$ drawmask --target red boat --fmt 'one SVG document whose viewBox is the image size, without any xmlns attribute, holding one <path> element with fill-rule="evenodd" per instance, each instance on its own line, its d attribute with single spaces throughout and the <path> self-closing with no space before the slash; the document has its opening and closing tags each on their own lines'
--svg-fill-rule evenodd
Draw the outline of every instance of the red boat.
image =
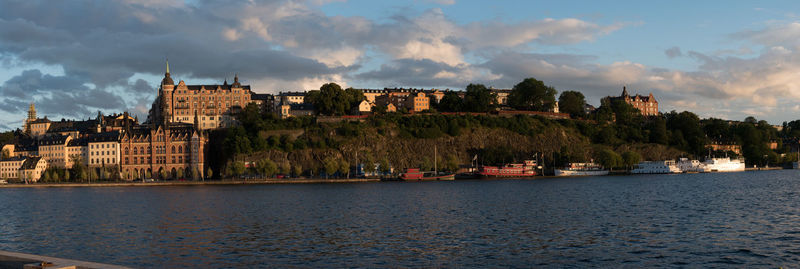
<svg viewBox="0 0 800 269">
<path fill-rule="evenodd" d="M 417 168 L 409 168 L 405 170 L 405 172 L 400 175 L 399 179 L 406 181 L 415 181 L 438 180 L 454 180 L 455 176 L 454 174 L 437 175 L 432 172 L 422 172 Z"/>
<path fill-rule="evenodd" d="M 483 166 L 479 167 L 477 174 L 481 177 L 485 178 L 508 177 L 532 177 L 537 175 L 536 170 L 538 167 L 536 160 L 527 160 L 521 164 L 515 163 L 511 164 L 507 164 L 500 167 L 494 166 Z"/>
</svg>

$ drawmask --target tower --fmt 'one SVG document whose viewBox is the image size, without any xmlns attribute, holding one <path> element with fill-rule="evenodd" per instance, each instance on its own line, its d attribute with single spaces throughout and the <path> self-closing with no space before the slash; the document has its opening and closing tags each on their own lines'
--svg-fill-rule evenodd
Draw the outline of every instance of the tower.
<svg viewBox="0 0 800 269">
<path fill-rule="evenodd" d="M 28 121 L 32 121 L 36 119 L 36 112 L 34 103 L 31 103 L 29 107 L 28 113 L 28 117 L 27 119 Z"/>
</svg>

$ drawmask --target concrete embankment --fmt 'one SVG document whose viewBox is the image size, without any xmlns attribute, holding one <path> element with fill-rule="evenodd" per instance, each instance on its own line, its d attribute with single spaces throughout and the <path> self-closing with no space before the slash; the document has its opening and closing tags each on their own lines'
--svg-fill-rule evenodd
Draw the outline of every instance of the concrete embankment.
<svg viewBox="0 0 800 269">
<path fill-rule="evenodd" d="M 70 269 L 81 268 L 91 269 L 98 268 L 125 269 L 129 267 L 97 263 L 44 256 L 21 253 L 5 251 L 0 250 L 0 268 L 26 268 L 24 269 L 43 268 Z"/>
<path fill-rule="evenodd" d="M 256 180 L 232 180 L 210 181 L 186 181 L 152 182 L 109 182 L 87 183 L 45 183 L 23 184 L 8 184 L 0 185 L 0 188 L 31 188 L 54 187 L 141 187 L 164 186 L 191 186 L 214 185 L 251 185 L 274 184 L 302 184 L 325 183 L 350 183 L 373 182 L 379 182 L 381 179 L 363 178 L 357 179 L 278 179 Z"/>
</svg>

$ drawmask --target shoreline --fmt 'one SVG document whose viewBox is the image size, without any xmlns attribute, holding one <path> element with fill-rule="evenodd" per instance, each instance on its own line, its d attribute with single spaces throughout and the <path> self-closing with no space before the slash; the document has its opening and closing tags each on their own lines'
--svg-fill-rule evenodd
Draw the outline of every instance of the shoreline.
<svg viewBox="0 0 800 269">
<path fill-rule="evenodd" d="M 145 187 L 168 186 L 194 186 L 217 185 L 257 185 L 280 184 L 306 184 L 329 183 L 357 183 L 380 182 L 380 179 L 364 178 L 356 179 L 286 179 L 264 180 L 230 180 L 208 181 L 159 182 L 110 182 L 88 183 L 44 183 L 22 184 L 6 184 L 0 185 L 0 188 L 46 188 L 69 187 Z"/>
</svg>

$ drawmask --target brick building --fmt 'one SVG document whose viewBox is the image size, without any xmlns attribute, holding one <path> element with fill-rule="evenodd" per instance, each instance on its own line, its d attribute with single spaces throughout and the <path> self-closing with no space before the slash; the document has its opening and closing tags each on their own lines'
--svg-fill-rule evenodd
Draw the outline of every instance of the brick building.
<svg viewBox="0 0 800 269">
<path fill-rule="evenodd" d="M 658 101 L 654 97 L 652 93 L 647 96 L 643 96 L 638 94 L 634 96 L 630 96 L 625 86 L 624 85 L 622 95 L 617 97 L 606 97 L 611 101 L 618 100 L 622 100 L 627 103 L 640 110 L 641 114 L 644 116 L 655 116 L 659 114 L 658 105 Z"/>
<path fill-rule="evenodd" d="M 125 180 L 143 179 L 149 175 L 153 178 L 177 178 L 179 169 L 183 177 L 194 179 L 201 178 L 205 173 L 205 165 L 206 145 L 209 139 L 202 131 L 189 124 L 175 123 L 164 124 L 166 125 L 152 126 L 143 125 L 131 127 L 123 132 L 120 140 L 121 156 L 121 172 Z"/>
<path fill-rule="evenodd" d="M 205 130 L 232 126 L 236 124 L 234 115 L 251 102 L 252 93 L 249 85 L 242 85 L 239 81 L 237 74 L 234 78 L 234 83 L 228 84 L 226 80 L 222 85 L 188 85 L 182 80 L 176 85 L 171 77 L 168 62 L 166 72 L 160 84 L 157 97 L 153 104 L 147 121 L 162 124 L 167 121 L 179 123 L 194 123 L 197 117 L 199 129 Z"/>
</svg>

